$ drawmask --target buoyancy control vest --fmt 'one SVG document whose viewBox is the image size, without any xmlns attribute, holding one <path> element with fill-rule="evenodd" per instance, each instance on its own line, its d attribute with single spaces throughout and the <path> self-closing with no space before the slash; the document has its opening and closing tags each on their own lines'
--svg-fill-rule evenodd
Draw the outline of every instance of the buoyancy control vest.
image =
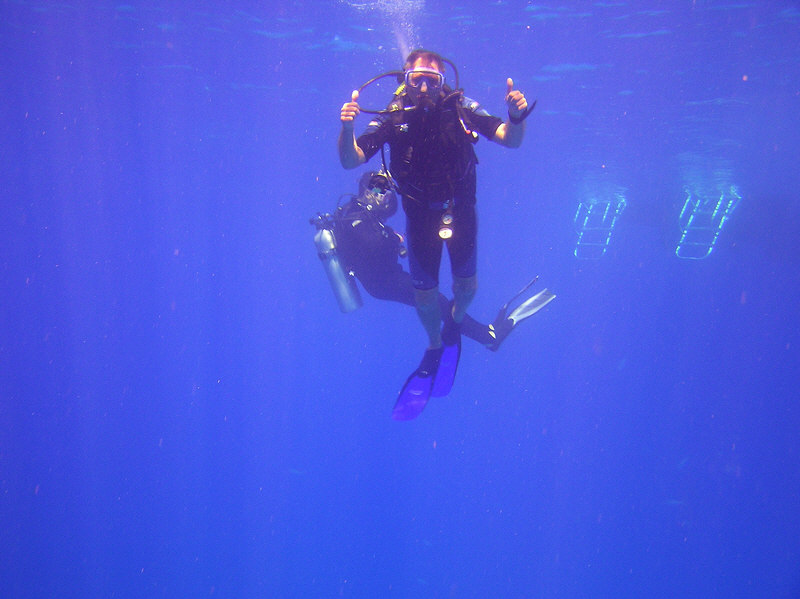
<svg viewBox="0 0 800 599">
<path fill-rule="evenodd" d="M 390 169 L 402 195 L 420 203 L 435 206 L 448 204 L 460 190 L 474 188 L 475 166 L 478 161 L 473 147 L 477 140 L 477 134 L 468 130 L 464 118 L 463 96 L 461 92 L 454 92 L 445 86 L 437 103 L 427 109 L 418 106 L 413 110 L 404 110 L 412 104 L 410 98 L 402 92 L 394 98 L 388 109 L 393 130 L 390 143 L 391 155 Z"/>
</svg>

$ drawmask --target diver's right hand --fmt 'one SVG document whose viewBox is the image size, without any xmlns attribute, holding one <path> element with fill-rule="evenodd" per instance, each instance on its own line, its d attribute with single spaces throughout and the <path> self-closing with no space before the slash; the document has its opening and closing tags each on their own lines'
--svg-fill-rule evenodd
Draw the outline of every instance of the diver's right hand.
<svg viewBox="0 0 800 599">
<path fill-rule="evenodd" d="M 351 97 L 351 101 L 346 103 L 342 106 L 340 119 L 344 127 L 352 129 L 354 124 L 353 122 L 360 112 L 359 106 L 357 102 L 359 95 L 358 90 L 354 90 Z"/>
</svg>

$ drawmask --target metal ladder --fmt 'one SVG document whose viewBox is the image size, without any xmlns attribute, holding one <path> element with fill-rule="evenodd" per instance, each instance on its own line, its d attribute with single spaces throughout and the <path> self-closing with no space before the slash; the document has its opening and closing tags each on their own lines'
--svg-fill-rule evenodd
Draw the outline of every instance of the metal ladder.
<svg viewBox="0 0 800 599">
<path fill-rule="evenodd" d="M 610 243 L 611 237 L 620 215 L 626 206 L 626 200 L 622 194 L 616 193 L 613 200 L 602 201 L 595 199 L 579 203 L 574 218 L 578 239 L 573 253 L 577 259 L 600 259 L 606 252 Z"/>
<path fill-rule="evenodd" d="M 722 191 L 718 199 L 705 199 L 693 196 L 690 190 L 686 189 L 687 197 L 679 216 L 679 221 L 682 231 L 680 239 L 676 247 L 675 252 L 678 258 L 696 260 L 703 259 L 709 256 L 714 248 L 725 223 L 742 199 L 736 186 L 730 186 L 730 188 Z"/>
</svg>

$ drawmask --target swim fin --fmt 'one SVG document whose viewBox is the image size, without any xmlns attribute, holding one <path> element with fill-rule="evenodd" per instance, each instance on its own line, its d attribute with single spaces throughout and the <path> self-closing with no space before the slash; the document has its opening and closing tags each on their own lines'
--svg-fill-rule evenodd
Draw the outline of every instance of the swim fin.
<svg viewBox="0 0 800 599">
<path fill-rule="evenodd" d="M 509 314 L 508 319 L 512 321 L 515 325 L 534 314 L 545 306 L 557 296 L 551 292 L 546 288 L 521 304 Z"/>
<path fill-rule="evenodd" d="M 493 341 L 486 346 L 493 351 L 497 351 L 504 340 L 517 325 L 543 308 L 557 296 L 545 288 L 545 289 L 526 300 L 516 308 L 506 315 L 509 304 L 531 286 L 538 278 L 533 280 L 521 291 L 501 308 L 494 322 L 489 325 L 489 334 Z"/>
<path fill-rule="evenodd" d="M 396 420 L 411 420 L 417 417 L 424 409 L 430 397 L 443 352 L 443 348 L 426 350 L 419 367 L 409 376 L 399 394 L 392 412 L 392 418 Z"/>
<path fill-rule="evenodd" d="M 431 396 L 436 397 L 444 397 L 449 394 L 453 386 L 459 362 L 461 350 L 461 340 L 460 325 L 453 320 L 451 314 L 447 313 L 445 317 L 445 321 L 442 331 L 442 337 L 443 347 L 438 369 L 435 376 L 431 392 Z"/>
</svg>

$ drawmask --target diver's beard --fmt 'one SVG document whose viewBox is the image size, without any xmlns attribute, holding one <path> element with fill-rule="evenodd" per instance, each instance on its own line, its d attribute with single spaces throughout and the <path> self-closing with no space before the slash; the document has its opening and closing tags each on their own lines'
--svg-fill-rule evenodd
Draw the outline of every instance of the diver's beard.
<svg viewBox="0 0 800 599">
<path fill-rule="evenodd" d="M 426 110 L 434 107 L 436 102 L 436 97 L 428 93 L 418 93 L 420 92 L 412 94 L 412 100 L 417 107 L 421 108 Z"/>
</svg>

